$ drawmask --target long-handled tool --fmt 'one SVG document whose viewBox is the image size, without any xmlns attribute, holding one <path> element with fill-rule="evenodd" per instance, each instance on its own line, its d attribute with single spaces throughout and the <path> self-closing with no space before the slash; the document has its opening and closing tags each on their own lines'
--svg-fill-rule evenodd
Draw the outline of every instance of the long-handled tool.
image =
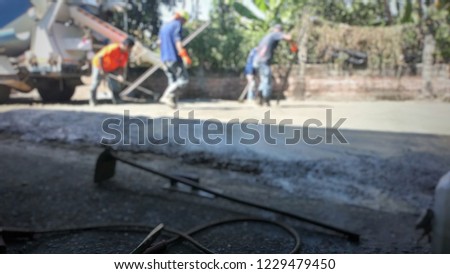
<svg viewBox="0 0 450 274">
<path fill-rule="evenodd" d="M 117 154 L 109 149 L 106 149 L 98 158 L 96 165 L 94 180 L 97 183 L 105 181 L 111 178 L 115 175 L 115 169 L 117 160 L 131 166 L 157 175 L 170 180 L 175 180 L 180 183 L 193 187 L 222 198 L 238 203 L 267 211 L 285 216 L 321 227 L 341 234 L 347 236 L 351 241 L 358 242 L 359 240 L 359 235 L 355 233 L 323 223 L 285 211 L 248 201 L 228 195 L 219 192 L 200 185 L 194 181 L 178 176 L 171 175 L 154 169 L 149 167 L 146 167 L 118 156 Z"/>
<path fill-rule="evenodd" d="M 156 64 L 139 77 L 136 81 L 131 84 L 124 90 L 120 93 L 120 97 L 126 97 L 143 82 L 154 73 L 164 65 L 160 63 L 157 64 Z M 183 46 L 185 46 L 189 43 L 194 39 L 209 26 L 211 22 L 209 21 L 205 23 L 201 26 L 201 27 L 191 34 L 182 42 Z"/>
<path fill-rule="evenodd" d="M 283 95 L 283 91 L 287 88 L 290 75 L 294 64 L 295 64 L 296 60 L 295 56 L 293 57 L 292 57 L 290 61 L 289 66 L 283 78 L 283 82 L 280 90 L 277 94 L 277 99 L 276 97 L 277 103 L 278 106 L 280 103 L 281 98 Z"/>
<path fill-rule="evenodd" d="M 241 95 L 239 97 L 238 102 L 242 103 L 243 101 L 244 103 L 245 97 L 247 95 L 249 87 L 250 84 L 248 82 L 245 87 L 241 93 Z"/>
<path fill-rule="evenodd" d="M 148 95 L 153 97 L 153 98 L 155 101 L 158 97 L 159 99 L 159 94 L 157 94 L 154 92 L 146 88 L 139 86 L 137 86 L 136 89 Z M 109 77 L 121 83 L 122 84 L 129 86 L 133 84 L 132 83 L 125 80 L 120 80 L 116 75 L 112 74 L 108 74 L 107 77 Z M 128 100 L 132 100 L 135 98 L 133 98 L 126 96 L 121 96 L 121 99 Z"/>
</svg>

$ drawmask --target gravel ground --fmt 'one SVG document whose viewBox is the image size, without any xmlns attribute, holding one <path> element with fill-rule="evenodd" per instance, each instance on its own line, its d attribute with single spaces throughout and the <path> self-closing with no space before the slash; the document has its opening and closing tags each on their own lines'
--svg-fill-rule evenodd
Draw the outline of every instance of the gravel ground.
<svg viewBox="0 0 450 274">
<path fill-rule="evenodd" d="M 123 156 L 166 172 L 196 173 L 201 179 L 201 183 L 229 194 L 335 225 L 361 234 L 361 242 L 355 245 L 338 235 L 298 221 L 217 199 L 209 199 L 166 190 L 160 187 L 168 184 L 166 180 L 120 164 L 113 180 L 95 185 L 92 180 L 96 158 L 100 153 L 101 122 L 128 109 L 134 114 L 149 117 L 173 117 L 173 111 L 159 105 L 132 105 L 118 106 L 102 105 L 95 109 L 76 103 L 68 105 L 44 105 L 29 98 L 15 98 L 12 104 L 0 106 L 0 164 L 1 168 L 0 199 L 0 221 L 4 226 L 44 230 L 94 225 L 137 224 L 153 227 L 160 223 L 172 228 L 185 231 L 209 222 L 233 217 L 254 216 L 286 222 L 301 234 L 303 253 L 429 253 L 429 243 L 416 241 L 421 234 L 413 229 L 418 216 L 431 203 L 435 186 L 441 176 L 448 172 L 450 164 L 450 132 L 448 123 L 442 122 L 449 109 L 447 104 L 428 102 L 360 102 L 356 103 L 316 102 L 300 103 L 284 102 L 285 107 L 273 108 L 273 114 L 277 119 L 292 118 L 297 126 L 308 117 L 322 118 L 326 108 L 334 109 L 336 117 L 348 117 L 344 133 L 350 144 L 345 145 L 333 144 L 286 146 L 269 146 L 259 143 L 253 147 L 231 146 L 182 146 L 171 144 L 164 146 L 143 145 L 117 146 Z M 8 243 L 8 253 L 129 253 L 146 235 L 147 231 L 134 231 L 130 228 L 125 231 L 78 231 L 70 233 L 39 234 L 34 239 Z M 250 223 L 222 226 L 195 236 L 214 251 L 222 253 L 288 253 L 294 242 L 285 232 L 274 226 Z M 263 110 L 236 103 L 235 102 L 185 102 L 182 106 L 180 118 L 187 118 L 189 110 L 196 109 L 199 119 L 214 118 L 224 122 L 232 116 L 264 118 Z M 181 243 L 169 248 L 166 253 L 198 253 L 190 244 Z M 320 128 L 311 132 L 317 135 L 325 134 Z M 137 132 L 131 131 L 128 136 L 136 137 Z"/>
</svg>

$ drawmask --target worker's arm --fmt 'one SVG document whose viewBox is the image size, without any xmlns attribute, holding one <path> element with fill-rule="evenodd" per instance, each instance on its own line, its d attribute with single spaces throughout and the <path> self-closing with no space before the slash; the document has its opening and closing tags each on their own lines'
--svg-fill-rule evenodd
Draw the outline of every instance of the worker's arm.
<svg viewBox="0 0 450 274">
<path fill-rule="evenodd" d="M 288 41 L 292 41 L 292 35 L 290 34 L 284 34 L 283 37 L 284 40 Z"/>
<path fill-rule="evenodd" d="M 175 32 L 176 47 L 178 54 L 182 59 L 184 64 L 188 67 L 192 65 L 192 61 L 187 51 L 183 46 L 182 41 L 182 33 L 181 24 L 180 26 Z"/>
<path fill-rule="evenodd" d="M 293 38 L 291 34 L 284 34 L 283 37 L 284 40 L 288 41 L 290 45 L 290 49 L 292 53 L 296 53 L 298 52 L 298 48 L 297 44 L 293 40 Z"/>
<path fill-rule="evenodd" d="M 184 48 L 182 44 L 181 40 L 180 40 L 176 42 L 176 47 L 179 55 L 184 49 Z"/>
<path fill-rule="evenodd" d="M 182 41 L 177 41 L 176 46 L 178 53 L 178 54 L 182 59 L 184 64 L 188 67 L 192 65 L 192 61 L 187 51 L 183 46 L 181 42 Z"/>
</svg>

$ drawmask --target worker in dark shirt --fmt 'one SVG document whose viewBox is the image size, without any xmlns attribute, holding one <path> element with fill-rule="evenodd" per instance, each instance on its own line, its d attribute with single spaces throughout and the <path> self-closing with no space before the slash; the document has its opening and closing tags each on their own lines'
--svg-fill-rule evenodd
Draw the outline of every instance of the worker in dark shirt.
<svg viewBox="0 0 450 274">
<path fill-rule="evenodd" d="M 189 80 L 189 76 L 186 68 L 192 65 L 192 61 L 188 54 L 187 50 L 182 46 L 182 27 L 189 19 L 189 14 L 185 11 L 178 11 L 170 22 L 166 23 L 161 27 L 159 35 L 159 40 L 161 52 L 161 59 L 164 64 L 164 70 L 168 80 L 168 86 L 160 99 L 160 102 L 168 105 L 173 108 L 177 108 L 176 95 L 176 91 L 181 88 L 187 85 Z"/>
<path fill-rule="evenodd" d="M 259 95 L 259 103 L 261 106 L 264 102 L 270 107 L 270 98 L 272 94 L 272 72 L 270 67 L 273 57 L 275 51 L 278 45 L 281 40 L 290 41 L 292 42 L 292 35 L 284 33 L 281 25 L 277 24 L 272 28 L 271 32 L 264 37 L 260 42 L 257 49 L 257 53 L 255 59 L 255 67 L 258 67 L 260 82 L 259 91 L 261 92 Z M 291 51 L 297 50 L 297 48 L 293 42 L 291 45 Z"/>
</svg>

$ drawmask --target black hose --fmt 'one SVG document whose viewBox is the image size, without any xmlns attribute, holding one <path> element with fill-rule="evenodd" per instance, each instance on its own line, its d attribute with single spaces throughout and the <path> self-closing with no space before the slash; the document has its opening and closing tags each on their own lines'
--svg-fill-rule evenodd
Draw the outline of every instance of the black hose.
<svg viewBox="0 0 450 274">
<path fill-rule="evenodd" d="M 164 227 L 163 231 L 165 231 L 171 234 L 175 234 L 176 236 L 168 240 L 162 241 L 145 250 L 145 254 L 158 253 L 165 249 L 170 245 L 178 241 L 183 240 L 188 241 L 201 251 L 208 254 L 212 254 L 215 253 L 199 242 L 192 238 L 192 236 L 206 230 L 222 225 L 241 222 L 256 222 L 272 224 L 281 228 L 290 234 L 295 241 L 293 249 L 290 252 L 290 254 L 298 253 L 300 249 L 301 243 L 300 237 L 296 230 L 282 223 L 273 221 L 255 218 L 235 218 L 211 223 L 191 229 L 189 232 L 185 233 L 172 229 Z M 86 231 L 104 230 L 130 232 L 130 230 L 135 232 L 144 233 L 152 230 L 153 228 L 147 225 L 137 224 L 111 224 L 107 225 L 96 225 L 79 227 L 55 229 L 39 230 L 32 230 L 12 228 L 4 228 L 3 231 L 13 234 L 17 231 L 30 237 L 37 234 L 65 234 Z"/>
<path fill-rule="evenodd" d="M 305 222 L 334 231 L 347 236 L 349 240 L 355 242 L 359 242 L 359 235 L 355 233 L 327 224 L 304 217 L 285 211 L 248 201 L 239 198 L 224 194 L 214 190 L 201 186 L 194 181 L 181 177 L 167 174 L 163 172 L 158 171 L 148 167 L 143 166 L 120 157 L 108 150 L 110 152 L 111 156 L 120 161 L 129 165 L 152 173 L 170 180 L 174 180 L 181 183 L 198 189 L 228 200 L 249 206 L 265 210 L 270 212 L 275 213 L 282 215 Z"/>
<path fill-rule="evenodd" d="M 195 228 L 184 234 L 177 231 L 166 229 L 169 232 L 176 234 L 177 236 L 170 239 L 166 241 L 166 245 L 174 243 L 177 241 L 181 240 L 181 238 L 187 240 L 193 244 L 203 252 L 212 254 L 215 253 L 206 248 L 199 243 L 195 240 L 190 237 L 208 229 L 223 225 L 241 222 L 255 222 L 272 224 L 281 228 L 290 234 L 295 240 L 295 244 L 293 248 L 290 252 L 290 254 L 294 254 L 299 252 L 301 243 L 300 237 L 296 230 L 282 223 L 263 219 L 255 218 L 234 218 L 227 220 L 219 221 Z M 149 247 L 145 253 L 152 253 L 153 249 Z"/>
</svg>

